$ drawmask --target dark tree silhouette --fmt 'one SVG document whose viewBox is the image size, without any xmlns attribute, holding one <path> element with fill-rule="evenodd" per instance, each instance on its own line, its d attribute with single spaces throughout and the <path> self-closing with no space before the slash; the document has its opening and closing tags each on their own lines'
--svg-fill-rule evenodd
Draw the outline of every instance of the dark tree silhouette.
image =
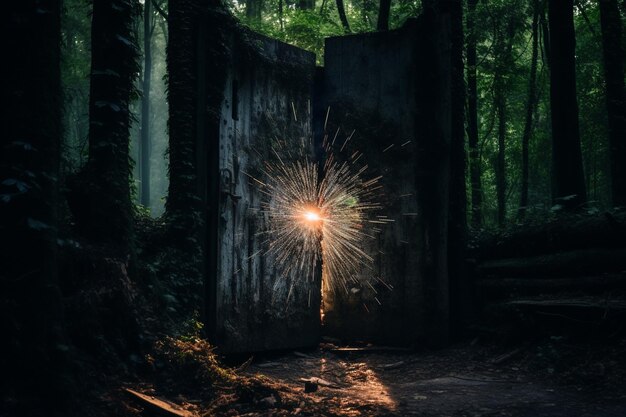
<svg viewBox="0 0 626 417">
<path fill-rule="evenodd" d="M 345 32 L 350 33 L 351 32 L 349 22 L 348 22 L 345 10 L 344 1 L 342 0 L 336 0 L 336 4 L 341 22 Z"/>
<path fill-rule="evenodd" d="M 44 407 L 48 415 L 61 415 L 65 398 L 63 391 L 67 384 L 60 383 L 66 372 L 64 365 L 61 296 L 57 282 L 57 241 L 58 219 L 57 213 L 61 129 L 60 22 L 61 1 L 57 0 L 26 0 L 7 4 L 3 14 L 3 26 L 9 35 L 3 39 L 3 54 L 4 62 L 2 140 L 0 151 L 0 250 L 0 304 L 3 318 L 0 322 L 4 354 L 1 388 L 4 393 L 27 390 L 42 394 L 43 404 L 37 404 L 35 399 L 18 404 L 19 408 L 15 413 L 28 415 L 32 407 Z"/>
<path fill-rule="evenodd" d="M 506 17 L 505 30 L 503 34 L 496 25 L 494 36 L 495 71 L 494 76 L 494 106 L 498 121 L 497 137 L 498 149 L 495 166 L 497 209 L 497 217 L 498 225 L 502 227 L 506 219 L 507 166 L 506 163 L 506 142 L 508 110 L 506 92 L 509 85 L 507 74 L 510 70 L 513 64 L 512 49 L 516 31 L 515 18 L 513 14 L 510 14 Z"/>
<path fill-rule="evenodd" d="M 315 0 L 297 0 L 296 5 L 298 9 L 303 10 L 312 10 L 315 6 Z"/>
<path fill-rule="evenodd" d="M 114 243 L 124 252 L 129 248 L 132 232 L 132 210 L 130 190 L 130 179 L 131 164 L 129 152 L 129 131 L 131 123 L 130 102 L 136 97 L 135 78 L 139 72 L 138 53 L 135 24 L 140 9 L 137 0 L 93 0 L 91 75 L 89 106 L 89 158 L 84 170 L 69 182 L 73 192 L 69 199 L 79 228 L 89 237 L 100 242 Z"/>
<path fill-rule="evenodd" d="M 467 0 L 468 10 L 466 19 L 467 33 L 467 90 L 468 112 L 467 118 L 468 130 L 469 163 L 470 173 L 471 195 L 471 224 L 475 227 L 480 227 L 482 224 L 482 196 L 481 173 L 481 164 L 479 155 L 478 140 L 479 135 L 478 130 L 477 76 L 476 27 L 476 6 L 479 0 Z"/>
<path fill-rule="evenodd" d="M 249 20 L 260 20 L 262 16 L 263 0 L 246 0 L 245 4 L 246 6 L 246 18 Z M 280 6 L 282 7 L 282 3 Z M 282 8 L 281 11 L 282 13 Z"/>
<path fill-rule="evenodd" d="M 459 304 L 457 309 L 451 307 L 451 300 L 460 301 L 467 290 L 461 265 L 465 248 L 465 235 L 466 231 L 465 212 L 466 199 L 465 194 L 464 113 L 465 96 L 464 92 L 462 52 L 463 48 L 462 5 L 460 1 L 454 0 L 443 2 L 424 0 L 422 4 L 424 11 L 422 18 L 422 32 L 417 37 L 423 44 L 423 59 L 428 60 L 429 65 L 417 66 L 415 75 L 423 86 L 418 93 L 416 118 L 417 136 L 424 138 L 418 155 L 417 168 L 418 187 L 423 190 L 418 199 L 418 206 L 422 208 L 423 224 L 421 231 L 426 259 L 421 267 L 428 280 L 426 294 L 429 302 L 424 311 L 430 342 L 435 345 L 444 345 L 449 342 L 451 326 L 467 308 Z M 425 179 L 422 170 L 436 174 Z M 440 45 L 451 45 L 441 49 Z"/>
<path fill-rule="evenodd" d="M 624 83 L 624 48 L 622 44 L 622 24 L 618 5 L 616 0 L 599 0 L 603 46 L 604 68 L 606 83 L 606 97 L 609 128 L 610 161 L 611 175 L 611 186 L 612 202 L 614 206 L 626 206 L 626 93 Z"/>
<path fill-rule="evenodd" d="M 377 24 L 377 30 L 381 31 L 385 31 L 389 29 L 389 18 L 390 12 L 391 0 L 380 0 L 379 5 L 379 10 Z"/>
<path fill-rule="evenodd" d="M 532 31 L 532 52 L 528 91 L 524 129 L 522 137 L 522 155 L 520 204 L 518 215 L 520 219 L 524 218 L 528 204 L 529 180 L 529 145 L 532 134 L 533 120 L 533 116 L 537 102 L 537 73 L 539 46 L 539 24 L 540 6 L 538 0 L 533 0 L 533 17 L 531 29 Z"/>
<path fill-rule="evenodd" d="M 451 327 L 458 330 L 469 320 L 472 308 L 470 304 L 471 294 L 465 266 L 467 237 L 467 215 L 466 211 L 467 203 L 466 173 L 465 130 L 465 114 L 466 92 L 464 77 L 463 51 L 464 47 L 463 18 L 463 0 L 453 0 L 448 3 L 450 16 L 451 36 L 451 110 L 450 188 L 448 270 L 450 275 L 451 319 Z"/>
<path fill-rule="evenodd" d="M 548 5 L 550 44 L 550 94 L 552 129 L 552 139 L 553 201 L 567 210 L 573 210 L 581 207 L 586 201 L 586 192 L 583 168 L 578 118 L 579 117 L 576 88 L 575 57 L 575 33 L 573 19 L 573 0 L 549 0 Z"/>
<path fill-rule="evenodd" d="M 206 2 L 201 0 L 169 0 L 168 22 L 169 32 L 167 51 L 169 120 L 169 185 L 166 208 L 170 229 L 175 239 L 184 242 L 186 237 L 194 238 L 201 222 L 201 209 L 198 194 L 199 187 L 197 169 L 196 136 L 196 69 L 194 27 L 195 21 Z"/>
</svg>

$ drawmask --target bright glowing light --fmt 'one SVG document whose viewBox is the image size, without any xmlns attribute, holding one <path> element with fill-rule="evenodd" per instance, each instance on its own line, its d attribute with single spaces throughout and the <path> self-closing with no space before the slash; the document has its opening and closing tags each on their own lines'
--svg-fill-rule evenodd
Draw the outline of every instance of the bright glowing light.
<svg viewBox="0 0 626 417">
<path fill-rule="evenodd" d="M 320 214 L 312 211 L 308 211 L 304 213 L 304 215 L 305 219 L 311 222 L 317 222 L 321 220 Z"/>
<path fill-rule="evenodd" d="M 384 216 L 374 216 L 375 211 L 381 210 L 379 177 L 366 178 L 367 166 L 356 164 L 363 154 L 355 151 L 349 158 L 339 159 L 333 152 L 333 142 L 325 141 L 325 159 L 323 165 L 311 159 L 312 147 L 311 141 L 296 141 L 277 141 L 278 145 L 271 148 L 273 154 L 271 158 L 266 158 L 261 177 L 253 179 L 260 187 L 264 197 L 261 206 L 268 222 L 268 229 L 258 233 L 266 235 L 267 254 L 272 258 L 279 274 L 293 277 L 292 285 L 299 279 L 313 279 L 318 263 L 322 262 L 322 273 L 326 290 L 333 292 L 341 289 L 347 292 L 355 285 L 366 284 L 363 280 L 377 280 L 372 271 L 373 258 L 368 254 L 369 241 L 376 238 L 377 227 L 389 220 Z M 340 148 L 344 149 L 350 135 Z"/>
</svg>

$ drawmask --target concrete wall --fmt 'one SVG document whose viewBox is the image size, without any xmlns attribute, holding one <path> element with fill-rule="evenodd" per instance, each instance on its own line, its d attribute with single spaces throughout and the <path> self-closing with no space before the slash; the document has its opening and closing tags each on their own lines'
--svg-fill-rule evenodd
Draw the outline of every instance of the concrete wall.
<svg viewBox="0 0 626 417">
<path fill-rule="evenodd" d="M 338 149 L 354 129 L 354 136 L 337 158 L 347 158 L 358 149 L 369 166 L 368 177 L 382 176 L 381 213 L 394 221 L 371 231 L 373 238 L 366 243 L 366 251 L 374 260 L 373 266 L 360 270 L 357 282 L 346 291 L 324 292 L 324 334 L 348 341 L 363 340 L 396 345 L 413 345 L 440 331 L 446 334 L 448 301 L 446 263 L 448 156 L 450 90 L 447 81 L 449 77 L 449 40 L 430 37 L 432 30 L 424 19 L 410 21 L 400 30 L 326 39 L 325 68 L 316 70 L 314 54 L 250 32 L 236 33 L 229 41 L 228 72 L 220 114 L 218 164 L 220 170 L 208 169 L 220 179 L 217 227 L 218 231 L 216 270 L 210 272 L 210 296 L 216 297 L 213 307 L 214 340 L 226 351 L 237 352 L 281 349 L 316 345 L 320 335 L 319 314 L 321 277 L 280 277 L 259 233 L 267 229 L 267 219 L 261 211 L 261 192 L 245 173 L 263 179 L 261 168 L 264 161 L 271 157 L 271 145 L 282 139 L 287 147 L 314 134 L 318 155 L 323 137 L 341 129 L 336 142 Z M 327 108 L 330 112 L 325 132 L 324 125 Z M 294 121 L 293 107 L 298 115 Z"/>
<path fill-rule="evenodd" d="M 263 241 L 267 237 L 257 234 L 267 229 L 267 216 L 260 211 L 261 195 L 258 185 L 253 184 L 247 173 L 263 180 L 261 168 L 264 161 L 271 157 L 270 148 L 277 138 L 291 144 L 311 136 L 311 98 L 316 59 L 313 54 L 251 32 L 245 32 L 230 38 L 228 70 L 220 119 L 219 152 L 220 199 L 218 225 L 218 252 L 216 280 L 213 284 L 217 296 L 215 308 L 216 331 L 215 340 L 224 351 L 243 352 L 314 345 L 319 341 L 320 278 L 280 277 Z M 295 107 L 297 121 L 293 120 Z"/>
</svg>

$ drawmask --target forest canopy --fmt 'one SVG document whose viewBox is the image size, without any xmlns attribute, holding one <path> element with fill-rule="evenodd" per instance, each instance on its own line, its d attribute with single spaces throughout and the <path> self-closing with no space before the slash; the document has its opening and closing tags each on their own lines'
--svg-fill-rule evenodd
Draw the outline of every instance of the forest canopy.
<svg viewBox="0 0 626 417">
<path fill-rule="evenodd" d="M 469 215 L 475 227 L 503 225 L 521 220 L 524 216 L 539 219 L 553 216 L 563 205 L 554 202 L 551 182 L 552 164 L 548 0 L 507 0 L 487 1 L 467 0 L 464 20 L 466 40 L 466 84 L 469 89 L 466 120 L 468 170 L 467 177 Z M 418 15 L 421 9 L 421 1 L 325 0 L 310 1 L 266 0 L 231 1 L 226 5 L 242 23 L 259 32 L 316 53 L 318 64 L 323 65 L 324 38 L 331 36 L 398 28 L 410 17 Z M 148 89 L 150 105 L 146 108 L 138 99 L 130 104 L 135 119 L 131 131 L 131 156 L 135 163 L 133 173 L 135 202 L 149 209 L 153 216 L 162 215 L 167 191 L 167 117 L 165 52 L 167 40 L 167 1 L 151 0 L 145 8 L 143 24 L 137 23 L 143 47 L 142 72 L 149 75 L 148 83 L 142 76 L 138 81 L 138 91 Z M 573 18 L 575 30 L 576 85 L 584 179 L 588 200 L 585 210 L 596 212 L 611 207 L 609 124 L 606 107 L 606 88 L 600 1 L 576 0 L 573 4 Z M 63 84 L 66 100 L 63 172 L 73 172 L 85 163 L 88 114 L 86 110 L 89 87 L 90 6 L 83 0 L 66 0 L 63 16 Z M 620 20 L 624 20 L 624 2 L 619 2 Z M 626 33 L 621 30 L 622 46 L 626 41 Z M 383 23 L 385 9 L 389 8 L 387 21 Z M 626 59 L 621 53 L 622 68 Z"/>
</svg>

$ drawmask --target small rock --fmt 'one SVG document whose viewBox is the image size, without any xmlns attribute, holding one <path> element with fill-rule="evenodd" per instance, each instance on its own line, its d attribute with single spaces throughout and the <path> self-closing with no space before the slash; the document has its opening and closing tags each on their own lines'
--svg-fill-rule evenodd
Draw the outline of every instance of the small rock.
<svg viewBox="0 0 626 417">
<path fill-rule="evenodd" d="M 309 393 L 314 392 L 318 390 L 318 384 L 314 383 L 315 382 L 306 381 L 305 384 L 304 391 L 305 393 Z"/>
<path fill-rule="evenodd" d="M 276 398 L 272 395 L 269 396 L 264 398 L 263 397 L 260 401 L 260 403 L 269 407 L 273 407 L 275 406 L 277 402 Z"/>
</svg>

